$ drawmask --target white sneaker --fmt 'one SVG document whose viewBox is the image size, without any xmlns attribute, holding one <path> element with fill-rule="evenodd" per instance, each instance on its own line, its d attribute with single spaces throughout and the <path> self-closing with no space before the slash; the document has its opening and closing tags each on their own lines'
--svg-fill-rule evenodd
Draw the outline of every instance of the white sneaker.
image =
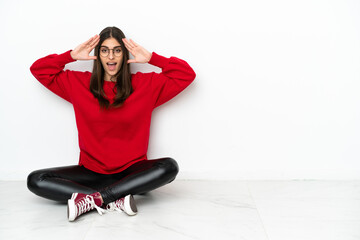
<svg viewBox="0 0 360 240">
<path fill-rule="evenodd" d="M 96 209 L 101 216 L 105 211 L 104 209 L 100 208 L 101 204 L 100 194 L 98 193 L 91 194 L 89 195 L 81 193 L 73 193 L 71 199 L 68 200 L 68 220 L 70 221 L 74 221 L 77 217 L 86 212 L 88 212 L 93 209 L 96 208 Z"/>
<path fill-rule="evenodd" d="M 132 195 L 128 195 L 108 204 L 107 205 L 106 207 L 107 211 L 113 211 L 115 210 L 120 212 L 121 211 L 125 212 L 127 215 L 132 216 L 137 214 L 137 208 L 135 202 L 135 201 Z"/>
</svg>

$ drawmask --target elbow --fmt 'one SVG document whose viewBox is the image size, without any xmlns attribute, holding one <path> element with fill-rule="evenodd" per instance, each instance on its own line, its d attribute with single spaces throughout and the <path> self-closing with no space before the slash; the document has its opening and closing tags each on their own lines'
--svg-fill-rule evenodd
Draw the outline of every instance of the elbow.
<svg viewBox="0 0 360 240">
<path fill-rule="evenodd" d="M 194 70 L 192 68 L 191 71 L 189 73 L 189 78 L 190 82 L 193 82 L 195 80 L 196 76 L 196 74 Z"/>
<path fill-rule="evenodd" d="M 34 62 L 30 67 L 30 69 L 29 67 L 30 71 L 32 74 L 36 79 L 40 80 L 40 76 L 42 75 L 43 71 L 41 68 L 39 64 L 36 63 L 38 62 Z"/>
<path fill-rule="evenodd" d="M 30 71 L 32 74 L 32 75 L 36 77 L 37 73 L 36 75 L 36 67 L 35 63 L 30 66 Z"/>
<path fill-rule="evenodd" d="M 192 76 L 192 81 L 195 80 L 196 76 L 196 74 L 193 70 L 192 73 L 193 71 Z"/>
<path fill-rule="evenodd" d="M 29 69 L 32 74 L 34 70 L 34 66 L 32 64 Z"/>
<path fill-rule="evenodd" d="M 196 74 L 192 67 L 188 65 L 186 71 L 187 75 L 186 73 L 187 77 L 186 75 L 187 80 L 191 82 L 195 80 L 196 76 Z"/>
<path fill-rule="evenodd" d="M 184 66 L 184 72 L 186 75 L 186 80 L 187 80 L 191 82 L 195 80 L 196 76 L 196 74 L 194 70 L 189 64 L 185 62 L 186 64 Z"/>
</svg>

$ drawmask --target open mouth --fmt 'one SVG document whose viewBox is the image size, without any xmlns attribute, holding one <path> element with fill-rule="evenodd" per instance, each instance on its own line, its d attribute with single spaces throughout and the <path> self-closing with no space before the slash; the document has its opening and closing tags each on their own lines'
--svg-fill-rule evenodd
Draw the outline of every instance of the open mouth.
<svg viewBox="0 0 360 240">
<path fill-rule="evenodd" d="M 116 68 L 117 63 L 107 63 L 107 65 L 110 71 L 114 71 Z"/>
</svg>

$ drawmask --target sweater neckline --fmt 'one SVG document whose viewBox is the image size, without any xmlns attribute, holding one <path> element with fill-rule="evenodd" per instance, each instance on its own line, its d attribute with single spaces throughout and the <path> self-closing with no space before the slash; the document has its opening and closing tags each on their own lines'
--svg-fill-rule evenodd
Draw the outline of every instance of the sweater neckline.
<svg viewBox="0 0 360 240">
<path fill-rule="evenodd" d="M 117 82 L 115 81 L 116 82 L 110 81 L 105 81 L 104 79 L 104 83 L 107 84 L 115 84 Z"/>
</svg>

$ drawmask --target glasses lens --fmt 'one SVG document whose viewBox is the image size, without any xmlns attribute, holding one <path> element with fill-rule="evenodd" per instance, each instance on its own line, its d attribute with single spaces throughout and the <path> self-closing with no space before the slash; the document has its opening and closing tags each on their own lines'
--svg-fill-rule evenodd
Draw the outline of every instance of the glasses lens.
<svg viewBox="0 0 360 240">
<path fill-rule="evenodd" d="M 122 53 L 121 47 L 116 48 L 112 49 L 109 49 L 105 47 L 101 47 L 100 50 L 100 55 L 103 57 L 107 57 L 109 55 L 110 51 L 113 51 L 113 55 L 117 56 L 115 57 L 120 57 Z"/>
<path fill-rule="evenodd" d="M 121 48 L 120 47 L 118 48 L 114 48 L 113 52 L 115 56 L 120 57 L 121 55 Z"/>
<path fill-rule="evenodd" d="M 101 49 L 100 47 L 100 55 L 104 57 L 106 57 L 109 53 L 109 49 L 107 48 L 102 47 Z"/>
</svg>

